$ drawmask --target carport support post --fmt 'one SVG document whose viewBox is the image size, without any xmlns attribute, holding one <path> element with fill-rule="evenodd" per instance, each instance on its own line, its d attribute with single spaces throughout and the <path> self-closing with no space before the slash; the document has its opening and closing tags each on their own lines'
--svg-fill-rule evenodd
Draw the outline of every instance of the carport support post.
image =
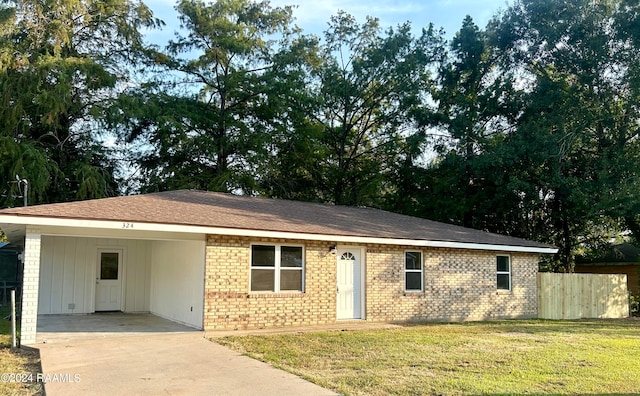
<svg viewBox="0 0 640 396">
<path fill-rule="evenodd" d="M 41 246 L 41 237 L 40 230 L 28 226 L 26 230 L 24 250 L 24 263 L 21 314 L 20 345 L 29 345 L 36 343 L 37 314 L 39 283 L 40 254 Z"/>
<path fill-rule="evenodd" d="M 17 345 L 16 336 L 16 289 L 11 289 L 10 293 L 11 299 L 10 303 L 11 311 L 11 348 L 16 348 Z"/>
</svg>

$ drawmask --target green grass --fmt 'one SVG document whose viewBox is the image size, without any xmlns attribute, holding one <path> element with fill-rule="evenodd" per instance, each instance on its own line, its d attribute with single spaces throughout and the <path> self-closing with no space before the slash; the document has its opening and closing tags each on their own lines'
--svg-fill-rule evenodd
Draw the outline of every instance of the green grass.
<svg viewBox="0 0 640 396">
<path fill-rule="evenodd" d="M 640 390 L 640 320 L 562 321 L 512 321 L 417 325 L 390 330 L 311 333 L 303 334 L 236 337 L 226 337 L 215 341 L 248 355 L 303 377 L 322 386 L 347 395 L 359 395 L 554 394 L 638 394 Z"/>
<path fill-rule="evenodd" d="M 0 374 L 20 374 L 33 373 L 34 378 L 40 370 L 40 361 L 38 351 L 25 348 L 21 349 L 11 350 L 11 321 L 3 319 L 11 312 L 7 307 L 0 307 Z M 8 382 L 0 381 L 0 395 L 39 395 L 43 394 L 42 384 L 36 382 L 30 383 Z"/>
<path fill-rule="evenodd" d="M 10 315 L 10 310 L 8 307 L 4 307 L 0 305 L 0 350 L 12 347 L 11 346 L 11 320 L 5 320 L 4 318 Z M 17 328 L 18 333 L 20 328 Z"/>
</svg>

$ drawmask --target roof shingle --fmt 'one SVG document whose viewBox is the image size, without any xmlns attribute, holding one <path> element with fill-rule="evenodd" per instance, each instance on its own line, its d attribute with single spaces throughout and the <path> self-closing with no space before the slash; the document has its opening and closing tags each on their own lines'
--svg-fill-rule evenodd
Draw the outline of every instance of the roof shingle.
<svg viewBox="0 0 640 396">
<path fill-rule="evenodd" d="M 546 244 L 447 224 L 370 208 L 339 206 L 293 201 L 240 196 L 230 194 L 188 190 L 178 190 L 165 192 L 82 201 L 13 208 L 0 210 L 0 215 L 29 216 L 68 219 L 98 220 L 183 225 L 329 235 L 435 241 L 542 248 L 554 248 Z"/>
</svg>

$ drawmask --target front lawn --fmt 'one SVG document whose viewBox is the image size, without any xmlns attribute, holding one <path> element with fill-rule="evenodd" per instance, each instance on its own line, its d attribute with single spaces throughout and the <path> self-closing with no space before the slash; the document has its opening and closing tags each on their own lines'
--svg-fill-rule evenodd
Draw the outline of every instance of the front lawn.
<svg viewBox="0 0 640 396">
<path fill-rule="evenodd" d="M 215 341 L 248 355 L 303 377 L 319 385 L 347 395 L 390 395 L 515 394 L 635 394 L 640 392 L 640 320 L 557 321 L 537 320 L 414 325 L 392 330 L 324 332 L 288 335 L 226 337 Z"/>
</svg>

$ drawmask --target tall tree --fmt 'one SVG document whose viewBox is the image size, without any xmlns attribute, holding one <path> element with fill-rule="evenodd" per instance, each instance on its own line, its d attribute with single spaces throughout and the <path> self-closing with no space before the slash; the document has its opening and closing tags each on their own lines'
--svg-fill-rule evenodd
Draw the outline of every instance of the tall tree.
<svg viewBox="0 0 640 396">
<path fill-rule="evenodd" d="M 382 33 L 377 19 L 369 18 L 360 26 L 352 16 L 340 12 L 332 18 L 318 52 L 319 58 L 312 58 L 316 63 L 309 65 L 306 88 L 307 98 L 292 107 L 297 109 L 302 102 L 307 116 L 299 118 L 296 126 L 298 133 L 289 137 L 290 147 L 303 147 L 312 157 L 304 160 L 305 168 L 289 167 L 300 180 L 307 180 L 299 187 L 312 189 L 316 200 L 337 204 L 379 206 L 385 205 L 384 198 L 394 192 L 394 183 L 388 179 L 401 155 L 401 144 L 406 137 L 413 133 L 411 111 L 427 100 L 424 96 L 429 80 L 429 69 L 436 55 L 434 49 L 439 37 L 431 28 L 415 38 L 408 23 Z M 292 173 L 280 172 L 281 180 L 286 179 Z"/>
<path fill-rule="evenodd" d="M 137 158 L 140 186 L 143 191 L 150 191 L 180 188 L 196 188 L 206 190 L 251 192 L 255 187 L 253 157 L 264 150 L 269 131 L 270 110 L 265 105 L 272 86 L 271 78 L 277 43 L 276 34 L 291 34 L 291 7 L 271 7 L 267 1 L 255 2 L 248 0 L 223 0 L 207 3 L 196 0 L 182 0 L 177 7 L 185 34 L 179 32 L 176 39 L 168 44 L 166 53 L 154 52 L 151 60 L 162 69 L 156 80 L 133 92 L 118 103 L 125 111 L 119 121 L 124 128 L 123 138 L 129 142 L 140 141 L 151 144 L 151 148 L 144 151 Z"/>
<path fill-rule="evenodd" d="M 522 0 L 515 3 L 504 15 L 497 29 L 497 41 L 511 67 L 520 70 L 520 84 L 526 96 L 526 105 L 518 115 L 516 131 L 505 141 L 515 159 L 513 171 L 529 176 L 522 181 L 529 186 L 520 196 L 535 204 L 528 206 L 534 214 L 535 229 L 544 231 L 544 238 L 561 248 L 554 269 L 571 270 L 574 252 L 588 243 L 609 236 L 602 232 L 603 226 L 619 220 L 637 208 L 639 198 L 638 149 L 640 114 L 638 110 L 638 73 L 637 42 L 622 32 L 623 22 L 639 10 L 637 2 L 574 0 L 570 1 Z"/>
<path fill-rule="evenodd" d="M 33 0 L 3 0 L 0 7 L 0 179 L 2 183 L 15 179 L 16 174 L 30 182 L 30 202 L 50 202 L 89 198 L 117 194 L 115 168 L 106 149 L 99 139 L 97 120 L 104 101 L 114 95 L 114 88 L 127 81 L 127 68 L 144 47 L 140 29 L 159 25 L 148 8 L 141 3 L 129 0 L 69 0 L 56 2 Z M 2 204 L 11 205 L 17 186 L 11 183 Z"/>
<path fill-rule="evenodd" d="M 321 164 L 327 156 L 327 149 L 322 142 L 323 126 L 308 116 L 317 110 L 318 100 L 314 93 L 316 82 L 313 77 L 313 72 L 321 62 L 319 42 L 318 37 L 301 35 L 287 39 L 287 44 L 283 46 L 274 59 L 274 66 L 270 72 L 271 89 L 268 93 L 265 105 L 271 115 L 271 127 L 269 139 L 265 146 L 267 148 L 257 160 L 258 190 L 260 194 L 271 197 L 307 201 L 325 202 L 326 195 L 320 182 L 324 176 Z"/>
<path fill-rule="evenodd" d="M 428 191 L 423 201 L 421 212 L 439 220 L 455 222 L 465 226 L 497 231 L 493 226 L 502 220 L 492 207 L 500 194 L 497 187 L 503 183 L 495 172 L 493 150 L 510 125 L 513 89 L 509 77 L 509 72 L 498 68 L 497 59 L 494 48 L 490 43 L 486 32 L 479 29 L 470 16 L 466 16 L 461 27 L 449 44 L 447 52 L 440 63 L 437 80 L 438 86 L 433 91 L 433 97 L 438 106 L 436 111 L 426 110 L 432 115 L 420 119 L 438 133 L 433 141 L 435 150 L 438 155 L 437 164 L 426 171 Z"/>
</svg>

